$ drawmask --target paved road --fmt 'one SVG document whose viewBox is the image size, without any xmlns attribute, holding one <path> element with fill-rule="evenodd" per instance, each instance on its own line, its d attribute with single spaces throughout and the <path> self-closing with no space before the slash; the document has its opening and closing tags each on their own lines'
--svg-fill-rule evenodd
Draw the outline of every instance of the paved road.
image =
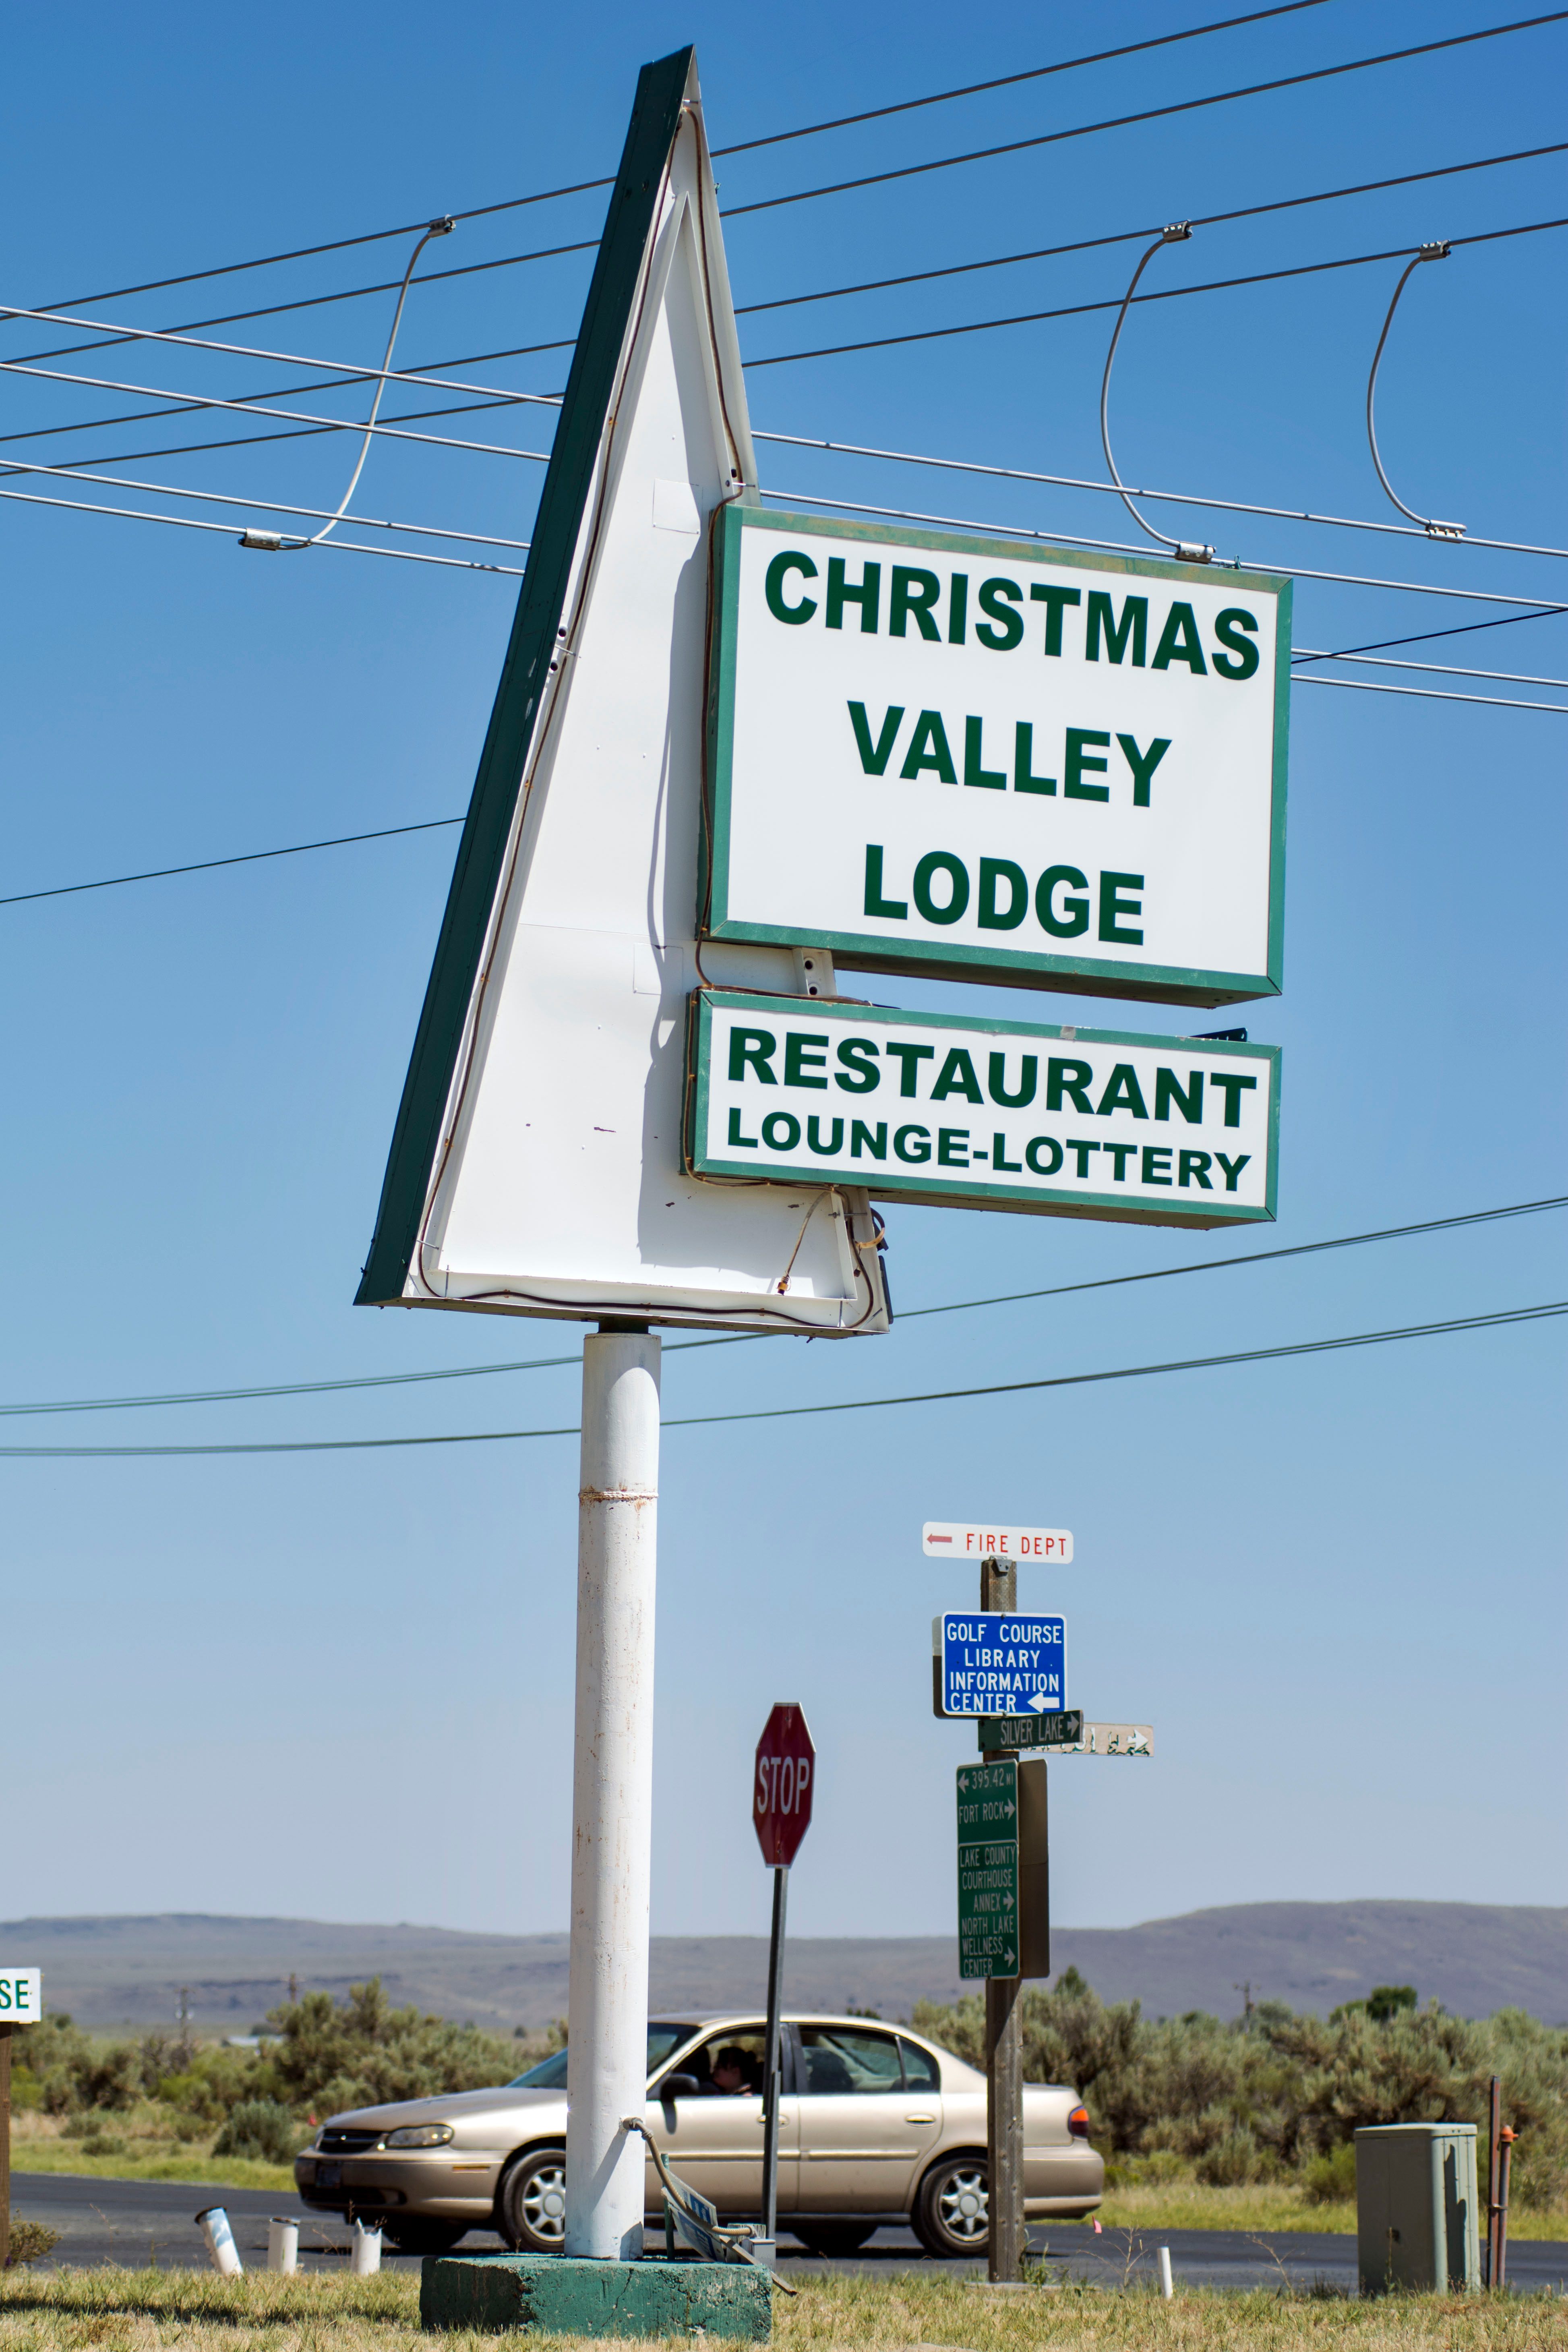
<svg viewBox="0 0 1568 2352">
<path fill-rule="evenodd" d="M 44 2267 L 89 2267 L 110 2263 L 133 2267 L 205 2267 L 207 2257 L 195 2213 L 209 2203 L 225 2205 L 247 2268 L 265 2265 L 268 2216 L 282 2213 L 299 2220 L 301 2267 L 309 2270 L 345 2269 L 350 2231 L 329 2217 L 308 2213 L 293 2195 L 211 2185 L 112 2180 L 79 2176 L 16 2173 L 12 2180 L 14 2213 L 61 2231 L 60 2242 Z M 1031 2250 L 1070 2277 L 1103 2286 L 1147 2285 L 1154 2278 L 1157 2245 L 1168 2245 L 1177 2283 L 1237 2289 L 1276 2286 L 1283 2274 L 1294 2287 L 1320 2283 L 1354 2292 L 1355 2284 L 1355 2241 L 1343 2234 L 1198 2231 L 1096 2233 L 1081 2224 L 1030 2231 Z M 779 2266 L 784 2277 L 827 2272 L 886 2277 L 936 2269 L 909 2231 L 885 2228 L 850 2259 L 824 2262 L 783 2241 Z M 1512 2242 L 1509 2251 L 1509 2280 L 1515 2290 L 1568 2292 L 1568 2242 Z M 464 2242 L 464 2251 L 499 2250 L 501 2242 L 489 2233 L 473 2232 Z M 953 2276 L 981 2275 L 979 2265 L 965 2262 L 942 2266 Z M 413 2268 L 417 2258 L 395 2256 L 388 2248 L 386 2267 Z"/>
</svg>

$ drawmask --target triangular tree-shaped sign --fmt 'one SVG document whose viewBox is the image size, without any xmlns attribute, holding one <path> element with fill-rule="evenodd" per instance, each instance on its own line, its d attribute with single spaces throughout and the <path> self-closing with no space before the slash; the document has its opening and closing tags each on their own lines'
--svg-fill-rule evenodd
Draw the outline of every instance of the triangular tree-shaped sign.
<svg viewBox="0 0 1568 2352">
<path fill-rule="evenodd" d="M 696 947 L 713 520 L 727 502 L 756 498 L 757 471 L 693 52 L 687 49 L 643 68 L 565 394 L 524 582 L 426 992 L 359 1301 L 839 1334 L 885 1329 L 890 1317 L 869 1205 L 862 1192 L 701 1181 L 685 1172 L 682 1147 L 687 1003 L 707 982 L 802 994 L 800 959 L 785 949 L 727 945 Z"/>
</svg>

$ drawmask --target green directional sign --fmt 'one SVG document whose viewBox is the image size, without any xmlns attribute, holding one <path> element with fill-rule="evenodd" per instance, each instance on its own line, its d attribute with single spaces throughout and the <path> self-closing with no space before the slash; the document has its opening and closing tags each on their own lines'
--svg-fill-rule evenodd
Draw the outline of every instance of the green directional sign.
<svg viewBox="0 0 1568 2352">
<path fill-rule="evenodd" d="M 1019 1872 L 1018 1764 L 1011 1760 L 961 1769 L 956 1775 L 959 1954 L 962 1978 L 1015 1977 L 1019 1974 Z"/>
<path fill-rule="evenodd" d="M 977 1725 L 979 1748 L 982 1753 L 996 1749 L 1044 1748 L 1077 1745 L 1083 1736 L 1082 1710 L 1064 1710 L 1007 1717 L 981 1717 Z"/>
</svg>

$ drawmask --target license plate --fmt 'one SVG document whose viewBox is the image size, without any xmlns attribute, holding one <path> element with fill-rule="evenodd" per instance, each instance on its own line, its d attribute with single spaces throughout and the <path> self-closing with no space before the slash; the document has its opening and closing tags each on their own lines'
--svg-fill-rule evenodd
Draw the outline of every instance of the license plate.
<svg viewBox="0 0 1568 2352">
<path fill-rule="evenodd" d="M 341 2166 L 335 2163 L 323 2163 L 317 2165 L 314 2186 L 327 2188 L 338 2188 L 341 2181 Z"/>
</svg>

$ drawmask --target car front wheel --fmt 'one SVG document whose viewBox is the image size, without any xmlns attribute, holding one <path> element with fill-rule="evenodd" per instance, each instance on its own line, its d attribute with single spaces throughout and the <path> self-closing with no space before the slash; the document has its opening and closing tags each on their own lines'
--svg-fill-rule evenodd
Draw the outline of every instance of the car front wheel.
<svg viewBox="0 0 1568 2352">
<path fill-rule="evenodd" d="M 917 2193 L 912 2218 L 914 2229 L 929 2254 L 943 2258 L 985 2254 L 988 2246 L 988 2202 L 987 2161 L 983 2155 L 951 2156 L 934 2166 L 925 2176 Z"/>
<path fill-rule="evenodd" d="M 560 2253 L 564 2243 L 566 2156 L 563 2147 L 535 2148 L 512 2166 L 503 2180 L 498 2200 L 501 2232 L 515 2251 L 537 2253 Z"/>
</svg>

